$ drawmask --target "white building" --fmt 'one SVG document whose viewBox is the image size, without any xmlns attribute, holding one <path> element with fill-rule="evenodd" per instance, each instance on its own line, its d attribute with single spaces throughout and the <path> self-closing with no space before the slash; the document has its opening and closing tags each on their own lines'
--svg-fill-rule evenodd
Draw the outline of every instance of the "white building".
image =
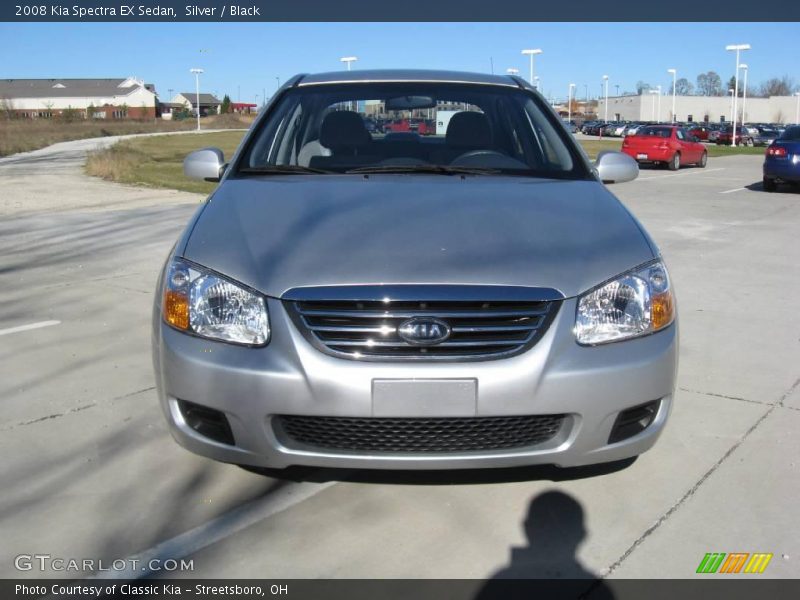
<svg viewBox="0 0 800 600">
<path fill-rule="evenodd" d="M 608 97 L 608 120 L 672 122 L 672 95 L 668 94 L 659 95 L 646 93 L 639 96 L 634 95 L 613 97 Z M 795 123 L 797 97 L 790 96 L 772 96 L 767 98 L 747 98 L 745 103 L 741 97 L 737 99 L 737 114 L 739 122 Z M 732 122 L 733 109 L 732 98 L 730 94 L 726 97 L 694 96 L 676 96 L 675 109 L 676 121 L 685 122 Z M 597 112 L 598 118 L 605 118 L 605 98 L 600 98 Z"/>
<path fill-rule="evenodd" d="M 121 79 L 0 79 L 0 111 L 12 113 L 22 117 L 33 118 L 47 118 L 63 114 L 67 111 L 74 111 L 82 117 L 105 118 L 152 118 L 156 117 L 157 97 L 153 86 L 133 77 Z M 86 115 L 89 108 L 93 115 Z"/>
</svg>

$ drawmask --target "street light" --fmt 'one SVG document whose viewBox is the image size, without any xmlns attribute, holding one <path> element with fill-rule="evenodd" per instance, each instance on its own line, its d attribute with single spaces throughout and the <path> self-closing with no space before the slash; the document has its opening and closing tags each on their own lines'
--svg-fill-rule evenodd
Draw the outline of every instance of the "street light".
<svg viewBox="0 0 800 600">
<path fill-rule="evenodd" d="M 540 49 L 523 49 L 521 52 L 522 55 L 528 55 L 530 59 L 529 83 L 533 84 L 534 76 L 534 56 L 542 53 L 543 51 Z"/>
<path fill-rule="evenodd" d="M 519 69 L 513 68 L 509 68 L 505 71 L 510 75 L 518 75 L 519 71 Z"/>
<path fill-rule="evenodd" d="M 539 91 L 541 90 L 540 85 L 540 77 L 538 76 L 534 76 L 534 85 L 538 92 Z"/>
<path fill-rule="evenodd" d="M 605 84 L 605 102 L 604 121 L 608 123 L 608 87 L 609 75 L 603 75 L 603 79 Z"/>
<path fill-rule="evenodd" d="M 350 71 L 351 69 L 351 63 L 357 61 L 359 57 L 353 56 L 348 56 L 340 58 L 340 62 L 346 63 L 347 67 L 347 70 Z"/>
<path fill-rule="evenodd" d="M 194 74 L 196 79 L 196 107 L 197 127 L 197 131 L 200 131 L 201 128 L 200 123 L 200 111 L 199 88 L 199 78 L 200 74 L 204 73 L 204 70 L 200 68 L 191 68 L 190 73 Z"/>
<path fill-rule="evenodd" d="M 729 88 L 728 92 L 731 96 L 731 103 L 730 110 L 731 108 L 731 113 L 733 116 L 734 106 L 734 89 L 730 88 Z"/>
<path fill-rule="evenodd" d="M 658 103 L 657 118 L 656 120 L 659 124 L 661 121 L 661 99 L 662 89 L 661 85 L 657 85 Z"/>
<path fill-rule="evenodd" d="M 739 65 L 739 69 L 744 70 L 743 94 L 742 113 L 742 124 L 744 125 L 746 118 L 746 103 L 747 85 L 748 65 L 743 63 Z"/>
<path fill-rule="evenodd" d="M 569 84 L 568 93 L 568 123 L 570 126 L 570 131 L 571 129 L 571 108 L 572 94 L 573 90 L 576 86 L 576 84 L 572 83 Z"/>
<path fill-rule="evenodd" d="M 736 45 L 728 45 L 725 47 L 726 51 L 736 51 L 736 61 L 734 94 L 733 107 L 733 124 L 732 139 L 731 143 L 734 148 L 736 145 L 736 133 L 737 107 L 738 85 L 738 79 L 740 60 L 739 61 L 740 52 L 751 49 L 750 44 L 740 44 Z"/>
<path fill-rule="evenodd" d="M 672 117 L 671 119 L 674 124 L 676 120 L 676 79 L 677 73 L 676 69 L 672 68 L 667 70 L 667 72 L 673 74 L 672 99 Z"/>
</svg>

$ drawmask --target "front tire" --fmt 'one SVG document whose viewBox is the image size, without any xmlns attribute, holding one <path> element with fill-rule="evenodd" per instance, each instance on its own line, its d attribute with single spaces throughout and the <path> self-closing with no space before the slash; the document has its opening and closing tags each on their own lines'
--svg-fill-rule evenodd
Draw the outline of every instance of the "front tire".
<svg viewBox="0 0 800 600">
<path fill-rule="evenodd" d="M 708 156 L 706 151 L 704 151 L 699 162 L 698 161 L 697 166 L 701 168 L 705 168 L 707 164 L 707 162 Z"/>
<path fill-rule="evenodd" d="M 763 179 L 763 187 L 764 191 L 771 193 L 777 191 L 777 185 L 776 180 L 765 177 Z"/>
<path fill-rule="evenodd" d="M 676 152 L 671 159 L 668 164 L 668 170 L 675 171 L 679 170 L 681 162 L 680 153 Z"/>
</svg>

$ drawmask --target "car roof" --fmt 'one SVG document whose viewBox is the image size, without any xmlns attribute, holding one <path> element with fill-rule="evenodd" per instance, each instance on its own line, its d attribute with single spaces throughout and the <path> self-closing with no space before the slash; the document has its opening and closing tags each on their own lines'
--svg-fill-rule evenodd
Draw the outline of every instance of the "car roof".
<svg viewBox="0 0 800 600">
<path fill-rule="evenodd" d="M 487 85 L 497 85 L 518 88 L 522 86 L 521 80 L 510 76 L 442 70 L 404 69 L 386 69 L 384 70 L 368 70 L 340 71 L 301 75 L 296 85 L 301 87 L 305 86 L 344 83 L 428 82 L 445 83 L 463 83 Z"/>
</svg>

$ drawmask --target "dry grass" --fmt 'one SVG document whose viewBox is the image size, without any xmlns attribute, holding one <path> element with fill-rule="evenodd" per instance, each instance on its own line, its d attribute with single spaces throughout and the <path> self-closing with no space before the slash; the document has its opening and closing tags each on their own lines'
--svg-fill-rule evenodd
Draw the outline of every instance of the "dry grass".
<svg viewBox="0 0 800 600">
<path fill-rule="evenodd" d="M 183 174 L 182 164 L 185 157 L 195 149 L 212 146 L 222 149 L 227 158 L 231 157 L 243 136 L 243 132 L 232 131 L 204 134 L 149 137 L 124 141 L 89 155 L 86 165 L 87 174 L 116 182 L 155 187 L 161 187 L 199 193 L 210 193 L 217 184 L 187 179 Z"/>
<path fill-rule="evenodd" d="M 8 119 L 0 118 L 0 156 L 39 149 L 58 142 L 97 137 L 142 133 L 169 132 L 195 129 L 196 125 L 195 120 L 171 121 L 158 119 L 150 121 L 78 120 L 69 122 L 56 119 Z M 227 114 L 202 119 L 202 127 L 207 129 L 246 128 L 252 123 L 253 117 Z"/>
</svg>

